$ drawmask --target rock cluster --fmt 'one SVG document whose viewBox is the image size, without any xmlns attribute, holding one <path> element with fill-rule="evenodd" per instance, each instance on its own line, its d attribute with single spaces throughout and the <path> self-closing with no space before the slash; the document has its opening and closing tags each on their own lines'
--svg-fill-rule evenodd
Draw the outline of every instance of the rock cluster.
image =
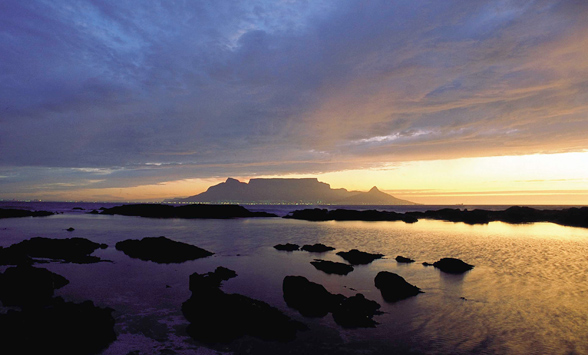
<svg viewBox="0 0 588 355">
<path fill-rule="evenodd" d="M 181 263 L 187 261 L 210 256 L 215 254 L 211 252 L 190 244 L 174 241 L 162 236 L 160 237 L 146 237 L 140 240 L 130 239 L 119 242 L 115 245 L 116 249 L 122 251 L 127 255 L 133 258 L 137 258 L 146 261 L 152 261 L 158 263 Z"/>
</svg>

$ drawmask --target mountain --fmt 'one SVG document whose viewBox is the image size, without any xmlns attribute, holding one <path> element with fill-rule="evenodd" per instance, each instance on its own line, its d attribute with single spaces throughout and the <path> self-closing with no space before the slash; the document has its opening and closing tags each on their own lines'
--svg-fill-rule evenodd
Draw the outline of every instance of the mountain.
<svg viewBox="0 0 588 355">
<path fill-rule="evenodd" d="M 374 186 L 369 192 L 349 191 L 345 189 L 332 189 L 329 184 L 321 182 L 315 178 L 293 179 L 251 179 L 248 184 L 232 178 L 228 178 L 225 182 L 210 187 L 203 193 L 185 198 L 176 198 L 164 202 L 172 202 L 235 203 L 243 203 L 294 204 L 298 203 L 313 204 L 358 205 L 412 205 L 416 203 L 399 199 L 380 191 Z"/>
</svg>

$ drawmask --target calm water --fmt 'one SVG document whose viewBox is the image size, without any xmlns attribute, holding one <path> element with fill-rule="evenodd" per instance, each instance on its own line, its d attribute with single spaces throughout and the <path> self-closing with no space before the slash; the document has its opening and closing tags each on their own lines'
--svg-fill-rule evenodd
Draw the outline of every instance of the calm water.
<svg viewBox="0 0 588 355">
<path fill-rule="evenodd" d="M 204 220 L 154 219 L 135 217 L 91 215 L 71 211 L 71 204 L 55 207 L 65 213 L 49 217 L 0 220 L 0 247 L 36 236 L 56 238 L 84 237 L 110 246 L 94 254 L 113 262 L 88 265 L 50 264 L 45 267 L 68 278 L 71 283 L 57 292 L 70 301 L 90 299 L 101 306 L 109 306 L 116 310 L 118 340 L 105 350 L 104 354 L 181 354 L 235 353 L 262 354 L 481 354 L 588 354 L 588 229 L 565 227 L 546 223 L 512 225 L 496 222 L 487 225 L 471 226 L 465 224 L 423 220 L 411 225 L 400 222 L 313 222 L 279 219 Z M 224 283 L 223 289 L 263 300 L 309 326 L 310 330 L 302 333 L 291 343 L 266 342 L 247 337 L 230 344 L 208 348 L 192 340 L 183 331 L 187 323 L 180 312 L 181 303 L 190 297 L 188 278 L 191 273 L 212 271 L 220 265 L 233 269 L 240 275 Z M 330 315 L 323 318 L 305 318 L 286 306 L 282 296 L 281 285 L 285 275 L 301 275 L 322 284 L 331 292 L 350 296 L 358 292 L 381 304 L 385 313 L 374 318 L 379 324 L 376 328 L 345 330 L 336 325 Z M 199 246 L 216 253 L 211 257 L 181 264 L 163 265 L 132 259 L 114 249 L 114 243 L 126 239 L 160 235 Z M 328 275 L 315 269 L 309 262 L 318 257 L 335 261 L 343 261 L 334 252 L 353 248 L 385 254 L 388 258 L 355 268 L 348 276 Z M 421 288 L 425 293 L 397 303 L 386 303 L 373 285 L 374 275 L 383 270 L 394 272 Z M 433 268 L 420 265 L 424 261 L 433 262 L 443 257 L 457 257 L 476 266 L 471 272 L 460 276 L 444 274 Z M 319 242 L 336 247 L 336 251 L 320 255 L 303 252 L 278 252 L 272 245 L 287 242 L 302 244 Z M 394 258 L 398 254 L 418 260 L 412 265 L 397 264 Z M 74 226 L 74 233 L 64 230 Z"/>
</svg>

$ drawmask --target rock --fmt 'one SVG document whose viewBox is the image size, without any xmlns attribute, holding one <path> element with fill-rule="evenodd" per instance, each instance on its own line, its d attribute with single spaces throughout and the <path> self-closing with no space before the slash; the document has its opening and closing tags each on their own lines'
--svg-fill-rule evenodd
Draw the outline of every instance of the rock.
<svg viewBox="0 0 588 355">
<path fill-rule="evenodd" d="M 449 273 L 459 274 L 471 270 L 474 266 L 466 263 L 459 259 L 453 258 L 443 258 L 433 264 L 433 266 L 439 269 L 444 272 Z"/>
<path fill-rule="evenodd" d="M 71 263 L 93 263 L 102 261 L 100 258 L 89 255 L 99 248 L 107 248 L 106 244 L 95 243 L 87 239 L 83 238 L 49 239 L 51 238 L 36 237 L 20 242 L 2 250 L 0 258 L 0 262 L 6 265 L 11 263 L 5 262 L 11 259 L 10 255 L 17 260 L 25 256 L 31 258 L 47 258 L 56 261 Z M 33 263 L 37 260 L 31 260 Z"/>
<path fill-rule="evenodd" d="M 323 317 L 334 310 L 337 305 L 341 302 L 344 297 L 343 295 L 334 295 L 330 293 L 321 285 L 310 281 L 304 277 L 300 276 L 286 276 L 283 281 L 283 288 L 284 300 L 289 307 L 298 310 L 303 316 L 310 317 Z"/>
<path fill-rule="evenodd" d="M 358 328 L 375 327 L 378 323 L 373 320 L 373 316 L 377 314 L 382 314 L 379 310 L 380 306 L 377 302 L 366 299 L 360 292 L 354 296 L 345 299 L 337 306 L 333 312 L 333 317 L 336 323 L 345 328 Z"/>
<path fill-rule="evenodd" d="M 301 250 L 311 252 L 321 253 L 333 250 L 335 250 L 335 248 L 327 246 L 321 243 L 316 243 L 318 244 L 310 245 L 304 245 L 301 249 Z"/>
<path fill-rule="evenodd" d="M 371 263 L 373 260 L 382 258 L 385 255 L 381 254 L 373 254 L 365 252 L 360 251 L 356 249 L 353 249 L 347 252 L 338 252 L 337 254 L 347 261 L 352 265 L 356 265 L 365 264 Z"/>
<path fill-rule="evenodd" d="M 331 312 L 336 323 L 343 327 L 349 328 L 366 327 L 374 327 L 377 323 L 371 318 L 377 314 L 381 313 L 377 310 L 381 307 L 377 302 L 365 299 L 363 295 L 358 293 L 354 296 L 348 298 L 339 294 L 332 294 L 325 289 L 322 285 L 312 282 L 301 276 L 285 276 L 283 283 L 283 287 L 284 299 L 289 307 L 296 309 L 304 316 L 309 317 L 323 317 Z"/>
<path fill-rule="evenodd" d="M 410 215 L 387 211 L 365 210 L 364 211 L 340 209 L 333 210 L 321 209 L 316 208 L 314 209 L 310 209 L 298 210 L 291 212 L 283 218 L 298 219 L 312 221 L 327 221 L 331 220 L 340 221 L 403 221 L 407 223 L 414 223 L 419 220 L 415 217 Z"/>
<path fill-rule="evenodd" d="M 424 262 L 421 264 L 426 267 L 430 266 L 434 266 L 433 265 L 432 263 Z"/>
<path fill-rule="evenodd" d="M 380 291 L 383 297 L 386 302 L 393 302 L 414 296 L 415 296 L 422 292 L 419 288 L 405 281 L 405 279 L 394 273 L 383 271 L 378 273 L 375 279 L 375 285 Z"/>
<path fill-rule="evenodd" d="M 148 217 L 153 218 L 185 218 L 194 219 L 198 218 L 205 219 L 218 219 L 239 218 L 262 217 L 277 217 L 277 215 L 263 212 L 252 212 L 241 206 L 235 205 L 192 204 L 176 207 L 170 205 L 158 204 L 130 204 L 103 209 L 101 214 Z"/>
<path fill-rule="evenodd" d="M 397 256 L 395 259 L 397 262 L 402 263 L 411 263 L 415 262 L 415 260 L 405 257 L 401 256 Z"/>
<path fill-rule="evenodd" d="M 122 251 L 127 255 L 133 258 L 137 258 L 146 261 L 152 261 L 158 263 L 181 263 L 187 261 L 205 257 L 215 254 L 193 245 L 188 244 L 171 240 L 162 236 L 160 237 L 146 237 L 140 240 L 136 240 L 130 239 L 119 242 L 115 244 L 116 249 Z"/>
<path fill-rule="evenodd" d="M 62 354 L 66 355 L 95 354 L 107 347 L 116 337 L 114 330 L 114 319 L 111 314 L 113 309 L 96 307 L 90 300 L 79 304 L 64 301 L 60 298 L 54 298 L 48 306 L 29 308 L 20 311 L 9 311 L 5 314 L 0 314 L 0 331 L 3 349 L 18 349 L 19 354 Z"/>
<path fill-rule="evenodd" d="M 0 219 L 5 218 L 31 217 L 42 217 L 54 215 L 54 213 L 53 212 L 45 211 L 33 211 L 17 209 L 1 209 L 0 207 Z"/>
<path fill-rule="evenodd" d="M 208 343 L 228 342 L 243 336 L 248 335 L 266 340 L 289 341 L 295 338 L 297 331 L 307 329 L 302 323 L 292 320 L 277 309 L 261 301 L 237 294 L 228 294 L 219 289 L 220 281 L 227 277 L 234 277 L 235 273 L 225 268 L 217 268 L 215 272 L 202 275 L 195 273 L 190 276 L 190 288 L 193 296 L 182 304 L 182 311 L 187 320 L 191 322 L 187 329 L 188 334 L 198 340 Z"/>
<path fill-rule="evenodd" d="M 295 244 L 288 243 L 286 244 L 278 244 L 273 247 L 276 249 L 282 251 L 296 251 L 300 249 L 299 245 Z"/>
<path fill-rule="evenodd" d="M 9 267 L 3 274 L 0 274 L 0 300 L 4 306 L 18 306 L 22 307 L 35 306 L 42 306 L 50 303 L 54 294 L 54 290 L 66 285 L 70 282 L 62 276 L 51 272 L 47 269 L 28 266 Z"/>
<path fill-rule="evenodd" d="M 65 230 L 71 232 L 75 230 L 73 227 L 69 227 L 69 228 Z"/>
<path fill-rule="evenodd" d="M 72 210 L 84 210 L 84 208 L 80 207 L 73 207 Z"/>
<path fill-rule="evenodd" d="M 329 261 L 325 260 L 316 259 L 310 263 L 317 269 L 329 274 L 346 275 L 355 269 L 351 266 L 343 263 Z"/>
</svg>

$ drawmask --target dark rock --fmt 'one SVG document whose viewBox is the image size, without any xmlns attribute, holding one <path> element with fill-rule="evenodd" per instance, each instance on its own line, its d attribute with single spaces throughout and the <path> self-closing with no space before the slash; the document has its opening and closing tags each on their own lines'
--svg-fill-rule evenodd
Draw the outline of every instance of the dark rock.
<svg viewBox="0 0 588 355">
<path fill-rule="evenodd" d="M 411 263 L 415 262 L 415 260 L 405 257 L 401 256 L 397 256 L 395 259 L 397 262 L 402 263 Z"/>
<path fill-rule="evenodd" d="M 289 307 L 296 309 L 304 316 L 309 317 L 322 317 L 331 312 L 336 323 L 346 328 L 369 327 L 374 327 L 377 323 L 371 318 L 377 314 L 381 313 L 377 310 L 381 307 L 377 302 L 366 299 L 361 293 L 348 298 L 339 294 L 332 294 L 325 289 L 322 285 L 312 282 L 301 276 L 285 276 L 283 283 L 283 287 L 284 299 Z"/>
<path fill-rule="evenodd" d="M 23 256 L 31 258 L 46 258 L 58 261 L 72 263 L 94 263 L 102 260 L 97 257 L 89 255 L 99 248 L 103 248 L 108 247 L 104 244 L 96 243 L 84 238 L 53 239 L 40 237 L 35 237 L 30 239 L 14 244 L 0 252 L 0 264 L 9 265 L 14 261 L 23 260 Z M 38 260 L 30 260 L 35 262 Z"/>
<path fill-rule="evenodd" d="M 71 232 L 75 230 L 73 227 L 69 227 L 69 228 L 65 230 Z"/>
<path fill-rule="evenodd" d="M 45 211 L 33 211 L 17 209 L 0 209 L 0 219 L 5 218 L 31 217 L 41 217 L 53 215 L 55 214 L 53 212 Z"/>
<path fill-rule="evenodd" d="M 286 276 L 283 281 L 283 289 L 284 299 L 288 306 L 297 310 L 304 316 L 309 317 L 323 317 L 334 310 L 337 305 L 344 299 L 344 295 L 335 295 L 330 293 L 321 285 L 310 281 L 304 277 L 300 276 Z"/>
<path fill-rule="evenodd" d="M 422 265 L 426 267 L 431 266 L 433 266 L 433 264 L 427 262 L 423 262 Z"/>
<path fill-rule="evenodd" d="M 19 306 L 23 307 L 34 306 L 42 306 L 50 303 L 54 294 L 54 290 L 66 285 L 70 282 L 62 276 L 51 272 L 43 268 L 36 268 L 29 266 L 9 267 L 3 274 L 0 274 L 0 300 L 4 306 Z"/>
<path fill-rule="evenodd" d="M 84 208 L 78 207 L 73 207 L 72 210 L 84 210 Z"/>
<path fill-rule="evenodd" d="M 354 296 L 344 299 L 335 309 L 332 314 L 334 319 L 337 324 L 345 328 L 356 328 L 375 327 L 378 323 L 373 320 L 373 316 L 377 314 L 382 314 L 379 310 L 380 306 L 377 302 L 366 299 L 360 292 Z"/>
<path fill-rule="evenodd" d="M 439 269 L 444 272 L 449 273 L 459 274 L 471 270 L 474 266 L 466 263 L 459 259 L 453 258 L 443 258 L 433 264 L 433 266 Z"/>
<path fill-rule="evenodd" d="M 419 288 L 405 281 L 405 279 L 394 273 L 383 271 L 378 273 L 375 279 L 375 285 L 380 291 L 385 301 L 389 302 L 393 302 L 414 296 L 415 296 L 422 292 Z"/>
<path fill-rule="evenodd" d="M 329 274 L 346 275 L 355 269 L 351 266 L 343 263 L 329 261 L 325 260 L 316 259 L 310 263 L 317 269 Z"/>
<path fill-rule="evenodd" d="M 66 355 L 89 354 L 95 354 L 107 347 L 116 337 L 114 330 L 114 319 L 111 314 L 113 309 L 96 307 L 90 300 L 79 304 L 64 301 L 60 298 L 54 298 L 50 304 L 40 308 L 28 308 L 21 311 L 9 311 L 5 314 L 0 314 L 0 331 L 3 349 L 18 349 L 18 354 L 62 354 Z"/>
<path fill-rule="evenodd" d="M 225 277 L 234 277 L 235 273 L 225 268 L 217 268 L 215 272 L 202 275 L 195 273 L 190 276 L 190 288 L 192 292 L 192 297 L 182 304 L 182 311 L 187 320 L 191 322 L 187 329 L 188 334 L 194 338 L 203 342 L 210 343 L 228 342 L 243 336 L 248 335 L 266 340 L 289 341 L 295 338 L 297 331 L 307 329 L 303 324 L 292 320 L 277 309 L 261 301 L 237 294 L 228 294 L 219 289 L 220 283 Z"/>
<path fill-rule="evenodd" d="M 310 245 L 304 245 L 301 249 L 301 250 L 310 252 L 314 252 L 321 253 L 333 250 L 335 250 L 335 248 L 327 246 L 321 243 L 316 243 L 318 244 Z"/>
<path fill-rule="evenodd" d="M 373 254 L 365 252 L 360 251 L 356 249 L 353 249 L 347 252 L 338 252 L 337 254 L 347 261 L 352 265 L 369 264 L 374 260 L 382 258 L 385 255 L 381 254 Z"/>
<path fill-rule="evenodd" d="M 314 208 L 316 209 L 312 209 L 298 210 L 291 212 L 283 218 L 298 219 L 312 221 L 330 221 L 328 220 L 342 221 L 403 221 L 407 223 L 414 223 L 419 220 L 413 216 L 394 212 L 384 211 L 368 210 L 362 211 L 341 209 L 331 210 Z"/>
<path fill-rule="evenodd" d="M 477 209 L 471 211 L 456 209 L 443 209 L 434 211 L 430 210 L 425 212 L 407 212 L 404 214 L 419 218 L 435 219 L 456 222 L 461 222 L 469 224 L 485 224 L 494 221 L 501 221 L 507 223 L 517 224 L 522 223 L 549 222 L 567 226 L 571 226 L 588 228 L 588 207 L 562 209 L 560 210 L 541 210 L 528 207 L 522 207 L 514 206 L 502 211 L 493 211 Z"/>
<path fill-rule="evenodd" d="M 152 261 L 158 263 L 181 263 L 187 261 L 210 256 L 214 254 L 196 246 L 171 240 L 162 236 L 160 237 L 146 237 L 140 240 L 129 239 L 116 243 L 116 249 L 122 251 L 127 255 L 133 258 L 137 258 L 146 261 Z"/>
<path fill-rule="evenodd" d="M 277 217 L 277 215 L 263 212 L 252 212 L 241 206 L 235 205 L 221 205 L 199 204 L 194 204 L 175 207 L 170 205 L 158 204 L 132 204 L 130 205 L 125 205 L 104 209 L 101 213 L 103 214 L 148 217 L 153 218 L 163 218 L 214 219 L 242 218 L 257 217 Z"/>
<path fill-rule="evenodd" d="M 299 245 L 295 244 L 287 243 L 285 244 L 278 244 L 273 247 L 276 249 L 282 251 L 296 251 L 300 249 Z"/>
</svg>

